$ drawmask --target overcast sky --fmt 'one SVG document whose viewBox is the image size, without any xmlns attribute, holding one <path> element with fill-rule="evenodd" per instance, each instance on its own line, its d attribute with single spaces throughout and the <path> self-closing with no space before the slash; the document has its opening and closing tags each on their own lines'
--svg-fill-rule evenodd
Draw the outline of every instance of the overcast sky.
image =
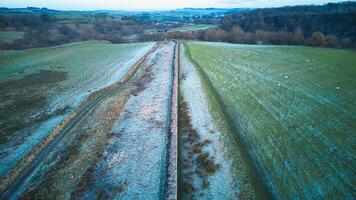
<svg viewBox="0 0 356 200">
<path fill-rule="evenodd" d="M 26 7 L 30 6 L 37 7 L 45 7 L 54 9 L 69 10 L 97 10 L 101 9 L 120 10 L 150 10 L 169 9 L 189 7 L 210 7 L 229 8 L 248 7 L 252 8 L 265 7 L 273 7 L 289 5 L 310 4 L 322 4 L 330 2 L 342 2 L 338 0 L 266 0 L 0 0 L 0 7 Z"/>
</svg>

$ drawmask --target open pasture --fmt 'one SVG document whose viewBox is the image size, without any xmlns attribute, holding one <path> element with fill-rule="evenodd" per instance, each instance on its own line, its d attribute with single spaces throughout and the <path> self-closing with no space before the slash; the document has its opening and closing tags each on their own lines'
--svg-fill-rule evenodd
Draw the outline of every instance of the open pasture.
<svg viewBox="0 0 356 200">
<path fill-rule="evenodd" d="M 269 46 L 237 45 L 222 43 L 211 43 L 189 42 L 186 46 L 197 67 L 202 69 L 221 101 L 222 106 L 233 124 L 238 133 L 239 138 L 244 142 L 249 154 L 265 184 L 276 199 L 292 199 L 296 198 L 307 199 L 342 199 L 353 198 L 354 194 L 355 155 L 356 111 L 356 103 L 352 100 L 356 98 L 356 52 L 341 50 L 301 47 Z"/>
</svg>

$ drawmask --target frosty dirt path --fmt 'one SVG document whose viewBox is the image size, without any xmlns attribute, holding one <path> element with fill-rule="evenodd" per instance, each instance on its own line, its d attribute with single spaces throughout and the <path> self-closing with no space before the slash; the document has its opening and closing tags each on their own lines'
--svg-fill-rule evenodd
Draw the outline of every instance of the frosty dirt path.
<svg viewBox="0 0 356 200">
<path fill-rule="evenodd" d="M 171 106 L 171 101 L 173 81 L 173 68 L 175 48 L 175 42 L 166 42 L 153 53 L 150 56 L 147 60 L 149 72 L 140 80 L 134 93 L 127 102 L 112 130 L 113 137 L 109 140 L 104 153 L 106 159 L 101 161 L 96 168 L 96 174 L 100 174 L 100 179 L 96 179 L 94 185 L 115 188 L 120 188 L 120 192 L 110 195 L 117 199 L 164 199 L 164 194 L 167 175 L 168 150 L 169 130 Z"/>
<path fill-rule="evenodd" d="M 120 92 L 120 88 L 130 82 L 134 76 L 141 64 L 156 50 L 158 46 L 156 46 L 143 57 L 134 64 L 132 68 L 123 79 L 116 83 L 94 94 L 92 98 L 89 97 L 88 101 L 75 113 L 75 115 L 64 127 L 54 138 L 51 142 L 36 154 L 33 159 L 27 166 L 23 168 L 19 174 L 12 177 L 10 175 L 8 182 L 10 182 L 7 186 L 5 190 L 0 195 L 1 199 L 13 199 L 17 197 L 19 191 L 26 182 L 28 182 L 31 177 L 38 169 L 42 162 L 52 151 L 56 149 L 56 146 L 66 134 L 78 124 L 84 116 L 85 116 L 107 98 L 114 93 Z"/>
</svg>

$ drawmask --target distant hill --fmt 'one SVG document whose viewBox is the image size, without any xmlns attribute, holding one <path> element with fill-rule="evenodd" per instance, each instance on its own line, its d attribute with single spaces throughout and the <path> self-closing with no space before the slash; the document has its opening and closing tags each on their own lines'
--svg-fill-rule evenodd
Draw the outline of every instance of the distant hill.
<svg viewBox="0 0 356 200">
<path fill-rule="evenodd" d="M 58 13 L 62 11 L 50 9 L 44 8 L 31 7 L 23 8 L 10 8 L 0 7 L 0 13 L 3 14 L 35 14 L 52 13 Z"/>
<path fill-rule="evenodd" d="M 155 20 L 180 20 L 184 18 L 199 17 L 212 17 L 216 18 L 221 17 L 229 13 L 237 13 L 242 11 L 246 11 L 249 9 L 233 8 L 235 9 L 215 8 L 186 8 L 170 10 L 145 11 L 137 11 L 115 10 L 104 10 L 82 11 L 64 11 L 56 10 L 45 8 L 29 7 L 25 8 L 8 8 L 2 7 L 0 10 L 0 14 L 92 14 L 105 13 L 109 15 L 119 17 L 128 16 L 143 17 Z"/>
<path fill-rule="evenodd" d="M 106 13 L 113 16 L 129 16 L 144 17 L 147 19 L 157 20 L 161 20 L 180 21 L 183 19 L 192 18 L 205 18 L 203 17 L 217 18 L 221 17 L 229 13 L 236 13 L 247 9 L 235 9 L 213 8 L 183 8 L 181 9 L 168 10 L 146 11 L 135 11 L 113 10 L 102 10 L 90 11 L 93 13 Z"/>
</svg>

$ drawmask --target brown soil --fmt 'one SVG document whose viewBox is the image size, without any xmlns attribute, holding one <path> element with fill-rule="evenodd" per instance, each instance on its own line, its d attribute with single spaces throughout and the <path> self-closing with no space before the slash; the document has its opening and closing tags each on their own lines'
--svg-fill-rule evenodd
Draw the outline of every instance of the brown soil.
<svg viewBox="0 0 356 200">
<path fill-rule="evenodd" d="M 198 191 L 201 192 L 198 194 L 203 194 L 203 189 L 207 188 L 209 184 L 207 177 L 212 175 L 218 170 L 220 166 L 214 162 L 214 158 L 207 153 L 204 149 L 204 147 L 209 145 L 212 142 L 209 140 L 201 141 L 201 138 L 199 134 L 193 127 L 189 113 L 189 109 L 187 103 L 183 102 L 180 107 L 181 116 L 181 128 L 180 132 L 181 136 L 182 146 L 187 153 L 186 155 L 181 155 L 180 162 L 183 168 L 182 173 L 182 181 L 181 185 L 184 193 L 188 194 L 188 195 Z M 202 185 L 200 186 L 194 186 L 193 181 L 193 177 L 197 177 L 201 179 Z"/>
</svg>

